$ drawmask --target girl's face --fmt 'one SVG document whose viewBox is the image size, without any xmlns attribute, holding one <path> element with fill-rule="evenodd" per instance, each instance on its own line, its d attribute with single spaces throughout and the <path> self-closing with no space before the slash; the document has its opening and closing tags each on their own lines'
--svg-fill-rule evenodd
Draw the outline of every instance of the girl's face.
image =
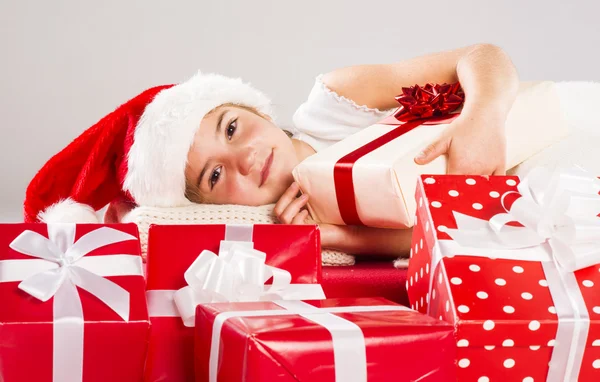
<svg viewBox="0 0 600 382">
<path fill-rule="evenodd" d="M 299 163 L 292 141 L 285 132 L 266 119 L 246 109 L 233 106 L 220 106 L 205 116 L 201 122 L 188 155 L 188 163 L 185 171 L 188 193 L 195 195 L 191 201 L 216 204 L 234 204 L 255 206 L 275 203 L 293 181 L 292 170 Z"/>
</svg>

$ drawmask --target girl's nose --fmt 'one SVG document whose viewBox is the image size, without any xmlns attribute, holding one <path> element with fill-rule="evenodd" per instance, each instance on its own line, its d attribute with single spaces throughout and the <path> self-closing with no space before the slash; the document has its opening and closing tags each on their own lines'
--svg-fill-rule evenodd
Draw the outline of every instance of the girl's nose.
<svg viewBox="0 0 600 382">
<path fill-rule="evenodd" d="M 250 147 L 240 152 L 238 158 L 238 165 L 240 173 L 245 176 L 251 173 L 252 170 L 256 163 L 256 151 Z"/>
</svg>

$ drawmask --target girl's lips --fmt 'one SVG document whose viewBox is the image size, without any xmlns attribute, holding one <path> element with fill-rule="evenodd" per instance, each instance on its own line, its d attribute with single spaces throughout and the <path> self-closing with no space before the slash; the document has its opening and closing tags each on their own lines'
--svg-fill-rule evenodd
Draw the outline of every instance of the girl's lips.
<svg viewBox="0 0 600 382">
<path fill-rule="evenodd" d="M 269 175 L 270 170 L 273 160 L 273 151 L 272 151 L 265 161 L 265 163 L 262 170 L 261 171 L 261 178 L 260 187 L 265 183 Z"/>
</svg>

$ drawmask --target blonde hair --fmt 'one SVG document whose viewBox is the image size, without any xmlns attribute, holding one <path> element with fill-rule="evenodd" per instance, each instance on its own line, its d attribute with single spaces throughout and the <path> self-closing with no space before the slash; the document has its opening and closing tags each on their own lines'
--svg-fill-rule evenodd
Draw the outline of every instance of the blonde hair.
<svg viewBox="0 0 600 382">
<path fill-rule="evenodd" d="M 185 192 L 185 196 L 190 202 L 201 204 L 206 202 L 200 193 L 197 185 L 189 181 L 186 177 Z M 231 103 L 228 103 L 221 105 L 207 113 L 205 117 L 210 115 L 215 112 L 219 109 L 223 107 L 234 107 L 246 110 L 262 118 L 271 121 L 273 120 L 270 117 L 262 113 L 258 109 L 249 106 Z M 292 133 L 284 128 L 283 130 L 290 139 L 292 138 Z"/>
</svg>

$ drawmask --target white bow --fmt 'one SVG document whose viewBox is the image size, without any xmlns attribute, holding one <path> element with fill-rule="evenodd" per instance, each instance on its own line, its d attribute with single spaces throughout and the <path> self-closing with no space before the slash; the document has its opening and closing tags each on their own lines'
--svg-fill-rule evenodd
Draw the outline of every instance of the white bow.
<svg viewBox="0 0 600 382">
<path fill-rule="evenodd" d="M 506 198 L 515 192 L 505 193 L 502 197 L 502 202 L 508 212 L 494 215 L 489 222 L 458 213 L 454 213 L 458 228 L 445 231 L 461 246 L 494 249 L 505 249 L 512 250 L 545 246 L 549 246 L 551 254 L 560 266 L 567 271 L 571 272 L 600 263 L 600 194 L 600 181 L 578 167 L 566 169 L 559 169 L 552 173 L 543 168 L 535 168 L 522 180 L 518 187 L 520 197 L 507 209 L 505 205 Z M 507 225 L 512 222 L 520 223 L 522 227 Z"/>
<path fill-rule="evenodd" d="M 228 242 L 222 242 L 219 256 L 205 249 L 186 271 L 184 277 L 188 285 L 174 293 L 174 301 L 186 327 L 194 326 L 196 306 L 203 303 L 222 302 L 261 301 L 283 299 L 325 299 L 321 286 L 317 284 L 291 284 L 291 275 L 288 271 L 274 267 L 265 264 L 266 258 L 266 253 L 236 243 L 225 251 L 224 246 Z M 264 284 L 272 278 L 272 285 Z"/>
<path fill-rule="evenodd" d="M 103 227 L 90 232 L 81 237 L 77 242 L 73 243 L 74 231 L 74 225 L 58 224 L 48 225 L 50 239 L 36 232 L 27 230 L 23 232 L 11 242 L 10 248 L 18 252 L 56 264 L 55 268 L 36 273 L 22 281 L 18 287 L 27 293 L 44 302 L 57 294 L 61 288 L 68 289 L 69 300 L 61 299 L 55 302 L 55 307 L 60 311 L 62 307 L 74 313 L 68 306 L 81 312 L 81 305 L 75 285 L 86 290 L 99 299 L 113 310 L 125 321 L 129 321 L 130 298 L 129 293 L 119 285 L 77 265 L 84 256 L 93 250 L 111 244 L 129 240 L 137 240 L 134 236 L 108 227 Z M 78 302 L 70 301 L 75 298 Z M 80 305 L 74 308 L 73 304 Z"/>
</svg>

